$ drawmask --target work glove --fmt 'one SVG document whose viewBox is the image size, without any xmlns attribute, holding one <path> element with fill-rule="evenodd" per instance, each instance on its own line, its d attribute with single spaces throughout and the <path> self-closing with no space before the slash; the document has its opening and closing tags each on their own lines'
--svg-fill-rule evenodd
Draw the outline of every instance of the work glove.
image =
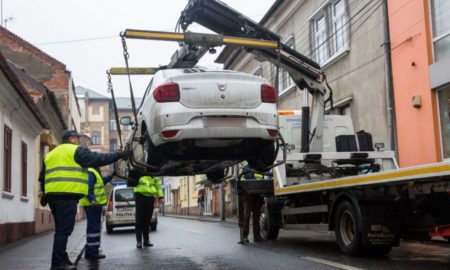
<svg viewBox="0 0 450 270">
<path fill-rule="evenodd" d="M 40 192 L 39 197 L 40 195 L 40 204 L 43 208 L 44 207 L 48 204 L 48 201 L 44 193 Z"/>
<path fill-rule="evenodd" d="M 126 150 L 118 151 L 117 152 L 117 153 L 119 157 L 120 158 L 125 160 L 129 158 L 128 157 L 132 155 L 132 150 L 128 149 L 124 149 Z"/>
</svg>

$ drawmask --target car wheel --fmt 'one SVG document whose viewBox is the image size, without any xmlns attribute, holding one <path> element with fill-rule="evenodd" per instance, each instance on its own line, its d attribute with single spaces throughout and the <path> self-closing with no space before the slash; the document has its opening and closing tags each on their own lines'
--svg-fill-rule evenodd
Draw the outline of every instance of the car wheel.
<svg viewBox="0 0 450 270">
<path fill-rule="evenodd" d="M 256 154 L 256 158 L 251 159 L 247 160 L 247 162 L 251 168 L 257 171 L 263 172 L 267 171 L 269 166 L 273 165 L 276 159 L 275 145 L 274 141 L 268 145 L 264 147 L 260 148 L 260 152 Z M 255 146 L 254 151 L 257 151 L 258 147 L 257 149 Z"/>
<path fill-rule="evenodd" d="M 144 134 L 142 136 L 142 142 L 144 153 L 144 159 L 147 163 L 148 164 L 154 166 L 158 166 L 162 163 L 163 159 L 163 154 L 159 151 L 156 148 L 152 142 L 149 134 L 147 130 L 146 130 Z"/>
<path fill-rule="evenodd" d="M 106 229 L 108 234 L 112 234 L 113 232 L 113 228 L 115 228 L 111 225 L 106 225 Z"/>
<path fill-rule="evenodd" d="M 225 176 L 225 170 L 223 169 L 219 170 L 217 170 L 210 172 L 206 174 L 208 180 L 212 183 L 217 184 L 223 182 L 221 181 Z"/>
</svg>

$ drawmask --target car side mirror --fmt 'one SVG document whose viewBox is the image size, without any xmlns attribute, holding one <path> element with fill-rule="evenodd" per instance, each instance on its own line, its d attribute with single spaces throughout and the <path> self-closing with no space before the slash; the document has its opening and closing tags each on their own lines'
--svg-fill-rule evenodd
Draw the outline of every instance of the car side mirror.
<svg viewBox="0 0 450 270">
<path fill-rule="evenodd" d="M 130 116 L 123 116 L 125 117 L 121 117 L 120 120 L 120 124 L 126 126 L 132 125 L 133 123 Z"/>
</svg>

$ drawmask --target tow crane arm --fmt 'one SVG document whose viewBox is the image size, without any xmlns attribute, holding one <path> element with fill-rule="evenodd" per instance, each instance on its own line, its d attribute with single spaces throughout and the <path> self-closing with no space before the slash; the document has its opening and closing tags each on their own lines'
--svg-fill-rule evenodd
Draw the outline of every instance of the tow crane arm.
<svg viewBox="0 0 450 270">
<path fill-rule="evenodd" d="M 245 46 L 248 52 L 253 53 L 260 61 L 268 61 L 279 66 L 288 72 L 297 86 L 302 90 L 307 90 L 313 96 L 312 110 L 305 106 L 302 111 L 302 152 L 322 152 L 322 131 L 325 103 L 325 97 L 327 89 L 323 84 L 324 76 L 320 70 L 320 66 L 314 61 L 279 41 L 281 37 L 242 14 L 219 1 L 215 0 L 190 0 L 185 8 L 182 12 L 178 23 L 184 31 L 187 31 L 189 25 L 195 22 L 217 33 L 238 37 L 269 40 L 280 42 L 280 47 L 276 50 L 268 48 L 252 48 Z M 312 115 L 311 119 L 309 119 L 310 110 Z"/>
</svg>

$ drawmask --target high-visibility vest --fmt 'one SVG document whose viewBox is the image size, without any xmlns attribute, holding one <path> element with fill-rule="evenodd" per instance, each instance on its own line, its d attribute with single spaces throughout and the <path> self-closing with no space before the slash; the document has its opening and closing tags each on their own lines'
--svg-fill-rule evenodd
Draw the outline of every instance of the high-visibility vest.
<svg viewBox="0 0 450 270">
<path fill-rule="evenodd" d="M 264 175 L 263 174 L 255 173 L 254 172 L 255 179 L 258 180 L 264 179 Z"/>
<path fill-rule="evenodd" d="M 94 191 L 95 201 L 100 205 L 105 205 L 107 202 L 107 198 L 106 191 L 104 185 L 103 180 L 101 176 L 98 172 L 98 171 L 92 168 L 88 168 L 89 172 L 93 173 L 95 177 L 96 181 L 94 187 Z M 80 205 L 83 206 L 92 206 L 92 204 L 89 200 L 87 196 L 84 196 L 80 201 Z"/>
<path fill-rule="evenodd" d="M 74 158 L 77 145 L 68 143 L 69 144 L 62 144 L 57 147 L 47 154 L 44 160 L 45 168 L 45 194 L 49 194 L 56 193 L 61 194 L 61 193 L 81 195 L 88 195 L 88 175 L 87 170 L 79 165 Z"/>
<path fill-rule="evenodd" d="M 144 176 L 139 179 L 139 181 L 138 185 L 134 188 L 134 192 L 137 193 L 141 194 L 148 197 L 157 196 L 155 197 L 161 198 L 164 196 L 159 178 L 155 177 L 148 176 Z"/>
</svg>

